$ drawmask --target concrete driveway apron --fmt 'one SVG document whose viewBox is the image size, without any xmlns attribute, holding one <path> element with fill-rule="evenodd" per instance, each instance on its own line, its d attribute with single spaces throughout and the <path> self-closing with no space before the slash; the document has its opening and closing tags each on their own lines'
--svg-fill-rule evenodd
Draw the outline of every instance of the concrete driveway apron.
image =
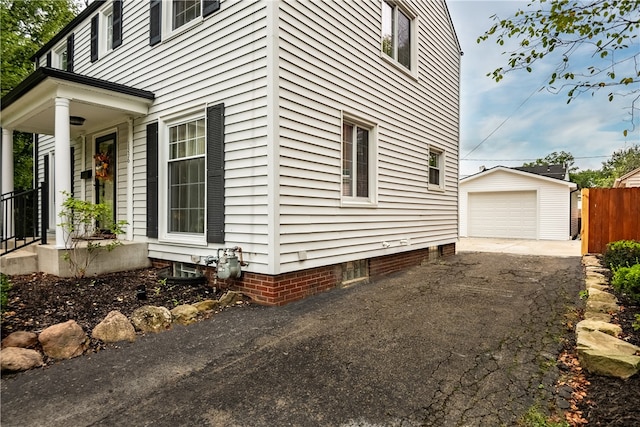
<svg viewBox="0 0 640 427">
<path fill-rule="evenodd" d="M 536 402 L 545 405 L 558 374 L 554 359 L 561 349 L 564 315 L 577 298 L 583 275 L 579 257 L 563 258 L 484 253 L 467 253 L 425 264 L 377 282 L 338 289 L 280 308 L 257 307 L 230 309 L 204 322 L 141 338 L 136 342 L 2 379 L 2 426 L 177 426 L 483 426 L 511 425 Z"/>
</svg>

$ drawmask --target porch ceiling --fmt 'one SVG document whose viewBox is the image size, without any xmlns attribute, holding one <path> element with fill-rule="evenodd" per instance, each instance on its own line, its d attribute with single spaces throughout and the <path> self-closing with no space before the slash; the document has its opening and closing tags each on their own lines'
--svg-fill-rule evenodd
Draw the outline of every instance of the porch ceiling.
<svg viewBox="0 0 640 427">
<path fill-rule="evenodd" d="M 124 120 L 128 117 L 138 117 L 147 114 L 149 107 L 155 98 L 153 93 L 106 81 L 46 67 L 40 67 L 17 87 L 2 99 L 0 123 L 2 128 L 25 132 L 52 135 L 55 129 L 55 98 L 65 98 L 70 100 L 70 116 L 79 116 L 85 119 L 84 125 L 70 127 L 72 138 Z"/>
</svg>

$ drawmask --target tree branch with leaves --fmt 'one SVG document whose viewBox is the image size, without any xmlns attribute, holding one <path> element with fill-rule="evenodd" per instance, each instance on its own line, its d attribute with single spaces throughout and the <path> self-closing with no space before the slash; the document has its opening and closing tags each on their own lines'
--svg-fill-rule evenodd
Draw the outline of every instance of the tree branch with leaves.
<svg viewBox="0 0 640 427">
<path fill-rule="evenodd" d="M 595 93 L 604 90 L 608 91 L 607 97 L 610 102 L 616 97 L 630 97 L 629 114 L 630 129 L 624 131 L 624 136 L 635 129 L 640 107 L 640 9 L 638 0 L 595 0 L 589 1 L 563 0 L 534 0 L 524 9 L 519 9 L 512 18 L 502 19 L 495 15 L 491 18 L 496 23 L 478 39 L 478 43 L 491 39 L 503 47 L 509 39 L 519 40 L 518 48 L 510 52 L 504 52 L 508 57 L 507 64 L 487 74 L 498 83 L 508 73 L 519 70 L 533 71 L 541 60 L 556 61 L 556 66 L 549 75 L 545 87 L 553 93 L 567 92 L 569 103 L 583 93 Z M 590 58 L 589 63 L 583 63 L 575 57 L 577 52 Z"/>
</svg>

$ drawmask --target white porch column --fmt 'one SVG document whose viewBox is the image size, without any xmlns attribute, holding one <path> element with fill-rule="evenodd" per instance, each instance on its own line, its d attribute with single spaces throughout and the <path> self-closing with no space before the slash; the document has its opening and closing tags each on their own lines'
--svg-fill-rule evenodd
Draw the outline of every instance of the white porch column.
<svg viewBox="0 0 640 427">
<path fill-rule="evenodd" d="M 4 194 L 14 190 L 13 141 L 13 130 L 2 128 L 2 145 L 1 156 L 2 162 L 1 166 L 0 189 L 0 194 Z M 13 236 L 13 226 L 14 222 L 13 213 L 12 209 L 7 219 L 7 224 L 3 224 L 3 228 L 7 231 L 8 236 Z M 4 215 L 4 213 L 0 213 L 0 215 Z"/>
<path fill-rule="evenodd" d="M 55 210 L 57 223 L 61 220 L 59 216 L 63 209 L 62 205 L 65 200 L 61 192 L 71 193 L 70 162 L 70 114 L 69 109 L 70 101 L 65 98 L 55 98 L 55 128 L 54 132 L 55 144 L 55 169 L 56 173 L 55 180 Z M 57 248 L 64 248 L 67 233 L 60 227 L 56 226 L 56 242 L 55 244 Z"/>
</svg>

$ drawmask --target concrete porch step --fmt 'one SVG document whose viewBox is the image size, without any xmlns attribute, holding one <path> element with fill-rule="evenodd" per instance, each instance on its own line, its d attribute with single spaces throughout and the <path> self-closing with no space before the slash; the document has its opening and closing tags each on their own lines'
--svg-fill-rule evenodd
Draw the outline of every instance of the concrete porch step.
<svg viewBox="0 0 640 427">
<path fill-rule="evenodd" d="M 46 245 L 34 244 L 0 257 L 0 272 L 9 275 L 20 275 L 41 272 L 62 277 L 72 277 L 73 274 L 64 258 L 66 249 L 59 249 L 52 245 Z M 147 243 L 122 241 L 120 245 L 110 252 L 105 251 L 94 259 L 86 271 L 87 277 L 105 273 L 131 270 L 148 267 L 151 265 L 148 255 Z M 81 251 L 86 249 L 80 247 Z"/>
<path fill-rule="evenodd" d="M 20 275 L 33 273 L 38 271 L 38 256 L 35 251 L 35 245 L 31 245 L 2 256 L 0 258 L 0 272 L 1 272 L 7 275 Z"/>
</svg>

